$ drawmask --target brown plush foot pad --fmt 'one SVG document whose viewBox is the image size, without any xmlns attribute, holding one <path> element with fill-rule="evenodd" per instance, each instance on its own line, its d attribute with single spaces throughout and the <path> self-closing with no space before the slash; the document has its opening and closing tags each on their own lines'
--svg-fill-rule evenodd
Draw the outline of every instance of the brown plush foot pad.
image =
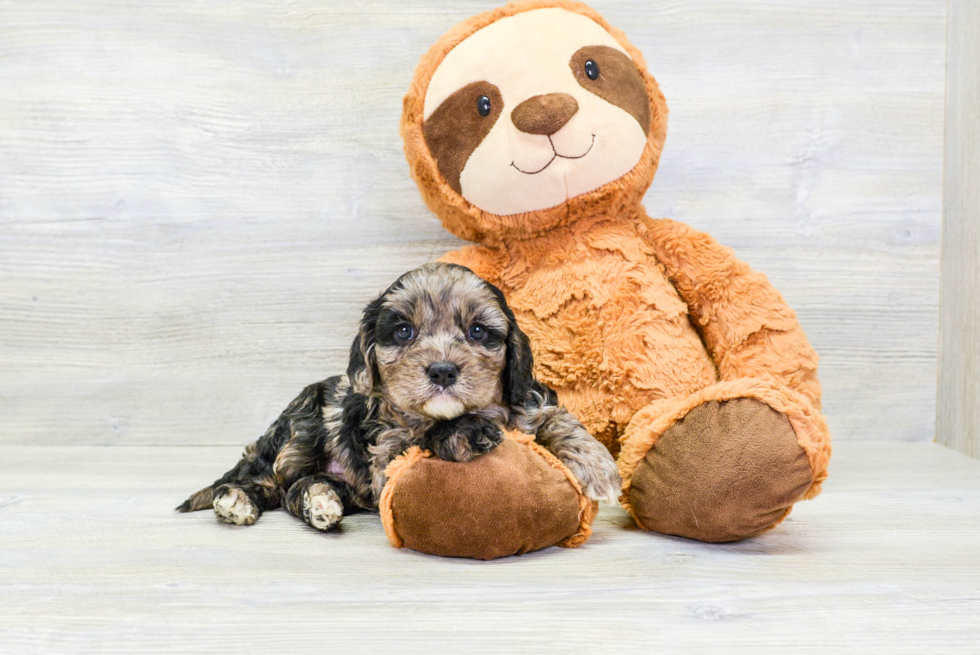
<svg viewBox="0 0 980 655">
<path fill-rule="evenodd" d="M 788 514 L 793 504 L 802 498 L 811 485 L 812 473 L 805 451 L 798 445 L 797 437 L 786 416 L 758 400 L 742 398 L 728 401 L 711 401 L 697 407 L 664 432 L 633 473 L 630 501 L 637 517 L 646 529 L 711 542 L 729 542 L 752 536 L 774 526 Z"/>
<path fill-rule="evenodd" d="M 550 453 L 528 440 L 508 438 L 490 452 L 467 463 L 456 463 L 439 460 L 414 447 L 389 465 L 387 482 L 381 501 L 382 522 L 392 544 L 431 554 L 487 560 L 510 555 L 521 554 L 554 545 L 577 546 L 589 538 L 596 505 L 585 497 L 571 473 Z"/>
</svg>

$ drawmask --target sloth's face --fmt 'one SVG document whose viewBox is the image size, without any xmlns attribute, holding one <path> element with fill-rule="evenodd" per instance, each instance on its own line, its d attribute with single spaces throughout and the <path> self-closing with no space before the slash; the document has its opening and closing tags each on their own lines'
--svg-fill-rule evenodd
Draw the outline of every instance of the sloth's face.
<svg viewBox="0 0 980 655">
<path fill-rule="evenodd" d="M 557 8 L 530 11 L 507 17 L 477 31 L 450 51 L 434 73 L 425 95 L 423 133 L 428 147 L 447 183 L 477 208 L 498 215 L 510 215 L 554 207 L 625 175 L 640 161 L 650 126 L 650 102 L 643 79 L 631 59 L 611 35 L 589 18 Z"/>
<path fill-rule="evenodd" d="M 402 285 L 385 295 L 374 329 L 375 355 L 382 385 L 388 398 L 401 409 L 437 419 L 450 419 L 469 411 L 486 408 L 502 402 L 502 376 L 506 363 L 506 339 L 509 327 L 508 320 L 493 294 L 478 277 L 465 269 L 440 267 L 432 270 L 423 269 L 405 277 Z"/>
</svg>

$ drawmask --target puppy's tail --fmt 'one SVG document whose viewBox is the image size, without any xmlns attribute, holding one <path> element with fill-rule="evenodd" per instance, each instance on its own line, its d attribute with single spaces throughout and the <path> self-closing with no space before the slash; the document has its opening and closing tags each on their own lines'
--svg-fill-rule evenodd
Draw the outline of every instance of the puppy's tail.
<svg viewBox="0 0 980 655">
<path fill-rule="evenodd" d="M 213 504 L 214 487 L 209 486 L 193 494 L 174 510 L 182 513 L 191 512 L 211 508 Z"/>
</svg>

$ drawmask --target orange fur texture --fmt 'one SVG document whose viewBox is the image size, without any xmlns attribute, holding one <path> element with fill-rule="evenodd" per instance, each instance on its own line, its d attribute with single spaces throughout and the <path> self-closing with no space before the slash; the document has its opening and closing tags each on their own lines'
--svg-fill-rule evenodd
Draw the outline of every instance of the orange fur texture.
<svg viewBox="0 0 980 655">
<path fill-rule="evenodd" d="M 614 454 L 618 453 L 624 483 L 621 503 L 631 511 L 631 474 L 664 432 L 696 406 L 711 400 L 755 398 L 787 416 L 812 467 L 813 482 L 802 497 L 816 497 L 827 474 L 831 439 L 821 411 L 816 356 L 791 309 L 763 275 L 756 272 L 707 235 L 674 221 L 647 217 L 641 201 L 657 169 L 666 134 L 667 105 L 640 52 L 587 5 L 559 0 L 520 0 L 462 22 L 441 38 L 422 59 L 404 101 L 401 131 L 410 168 L 426 203 L 451 233 L 477 244 L 445 255 L 442 260 L 464 265 L 501 289 L 532 344 L 537 377 L 557 391 L 560 399 Z M 450 50 L 477 30 L 507 16 L 544 7 L 557 7 L 589 17 L 605 29 L 630 55 L 645 81 L 653 119 L 644 151 L 636 166 L 621 178 L 550 209 L 508 216 L 490 215 L 471 204 L 443 181 L 422 136 L 423 102 L 429 79 Z M 759 470 L 760 484 L 779 478 L 779 471 Z M 704 462 L 690 462 L 691 467 L 710 466 Z"/>
</svg>

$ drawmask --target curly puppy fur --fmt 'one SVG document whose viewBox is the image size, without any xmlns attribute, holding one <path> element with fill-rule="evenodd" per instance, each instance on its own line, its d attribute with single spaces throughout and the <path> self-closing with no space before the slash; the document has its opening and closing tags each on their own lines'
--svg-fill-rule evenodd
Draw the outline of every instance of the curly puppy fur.
<svg viewBox="0 0 980 655">
<path fill-rule="evenodd" d="M 429 263 L 404 275 L 365 308 L 358 333 L 352 345 L 347 373 L 307 386 L 258 441 L 247 447 L 239 463 L 214 483 L 192 495 L 176 509 L 184 513 L 212 507 L 220 521 L 249 526 L 265 511 L 281 506 L 319 531 L 334 528 L 345 514 L 361 509 L 375 509 L 386 479 L 384 472 L 389 462 L 415 444 L 445 460 L 465 462 L 495 447 L 502 440 L 504 427 L 530 434 L 570 468 L 589 497 L 614 503 L 621 484 L 615 463 L 605 448 L 566 410 L 558 405 L 555 393 L 533 378 L 530 345 L 499 290 L 460 265 Z"/>
</svg>

